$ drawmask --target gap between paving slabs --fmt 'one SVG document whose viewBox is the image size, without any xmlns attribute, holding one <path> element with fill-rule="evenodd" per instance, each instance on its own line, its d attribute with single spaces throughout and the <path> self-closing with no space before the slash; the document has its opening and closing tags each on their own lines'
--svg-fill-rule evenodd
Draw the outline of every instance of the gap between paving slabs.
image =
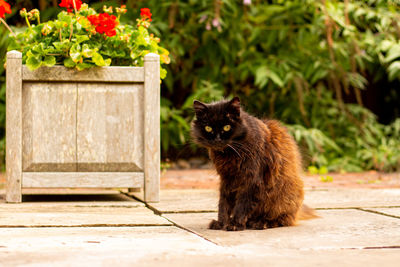
<svg viewBox="0 0 400 267">
<path fill-rule="evenodd" d="M 29 196 L 26 200 L 31 202 L 24 202 L 17 204 L 0 203 L 0 228 L 6 228 L 65 227 L 117 227 L 160 226 L 172 226 L 173 224 L 166 219 L 156 215 L 141 202 L 139 202 L 117 192 L 117 194 L 111 195 L 98 195 L 84 196 L 76 195 L 70 196 L 66 199 L 63 195 L 55 195 L 41 196 L 43 195 Z"/>
<path fill-rule="evenodd" d="M 257 236 L 262 236 L 262 242 L 258 245 L 267 246 L 275 244 L 267 239 L 275 240 L 279 244 L 284 238 L 290 247 L 298 249 L 290 243 L 291 237 L 287 235 L 300 236 L 304 240 L 298 240 L 298 242 L 312 238 L 316 235 L 327 235 L 334 240 L 342 233 L 345 233 L 341 242 L 336 242 L 334 247 L 330 247 L 324 240 L 320 240 L 320 248 L 312 248 L 312 241 L 310 244 L 310 249 L 354 249 L 396 249 L 400 248 L 400 236 L 393 240 L 393 234 L 400 226 L 400 217 L 390 213 L 393 211 L 400 213 L 400 207 L 397 202 L 393 205 L 380 206 L 381 203 L 375 202 L 377 206 L 369 204 L 368 208 L 363 208 L 358 206 L 346 205 L 352 203 L 341 203 L 333 208 L 330 202 L 327 209 L 320 207 L 315 209 L 322 215 L 322 221 L 315 220 L 303 221 L 296 227 L 290 227 L 270 229 L 263 231 L 256 231 L 252 230 L 241 232 L 225 232 L 211 230 L 207 229 L 208 222 L 217 216 L 217 208 L 207 209 L 210 202 L 206 202 L 208 206 L 200 205 L 200 209 L 189 205 L 182 209 L 183 204 L 177 208 L 170 208 L 177 204 L 174 199 L 167 199 L 174 205 L 166 205 L 164 197 L 164 203 L 162 198 L 161 203 L 149 203 L 145 205 L 155 213 L 167 219 L 176 226 L 199 236 L 206 240 L 222 246 L 231 245 L 250 245 L 257 241 Z M 358 230 L 367 229 L 367 233 L 371 237 L 358 238 L 364 234 Z M 347 217 L 346 226 L 340 226 L 342 216 Z M 199 199 L 192 195 L 188 198 L 200 203 Z M 380 224 L 386 224 L 387 231 L 382 231 Z M 241 243 L 230 243 L 236 239 L 240 239 Z M 359 222 L 354 222 L 354 218 L 361 218 Z M 378 240 L 373 236 L 380 236 L 384 238 Z M 320 224 L 327 225 L 325 230 Z M 179 195 L 177 190 L 173 195 Z M 371 242 L 376 239 L 377 243 Z M 335 222 L 334 226 L 329 224 Z M 352 231 L 347 231 L 348 227 Z M 280 249 L 287 248 L 282 246 Z"/>
<path fill-rule="evenodd" d="M 163 215 L 164 214 L 150 204 L 145 202 L 141 200 L 141 196 L 137 196 L 139 195 L 136 193 L 127 193 L 122 191 L 119 193 L 121 193 L 129 197 L 143 203 L 146 207 L 154 212 L 154 214 L 163 218 L 170 222 L 171 224 L 178 228 L 193 234 L 203 239 L 216 245 L 220 245 L 197 232 L 184 226 L 179 224 L 172 220 L 171 220 Z"/>
</svg>

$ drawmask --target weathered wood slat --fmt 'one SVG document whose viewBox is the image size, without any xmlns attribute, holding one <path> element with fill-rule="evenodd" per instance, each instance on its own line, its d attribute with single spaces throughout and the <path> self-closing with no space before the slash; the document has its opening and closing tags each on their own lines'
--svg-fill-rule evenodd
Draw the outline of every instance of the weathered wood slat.
<svg viewBox="0 0 400 267">
<path fill-rule="evenodd" d="M 144 175 L 142 172 L 23 172 L 22 176 L 23 180 L 22 185 L 25 188 L 97 188 L 128 188 L 143 187 Z"/>
<path fill-rule="evenodd" d="M 22 54 L 15 51 L 11 51 L 7 53 L 7 64 L 6 87 L 6 137 L 6 175 L 7 179 L 6 186 L 7 189 L 6 194 L 6 201 L 18 203 L 22 200 L 21 192 L 22 168 L 22 114 L 21 110 L 22 102 L 22 82 L 21 78 L 22 64 Z"/>
<path fill-rule="evenodd" d="M 23 83 L 23 104 L 22 108 L 23 114 L 23 171 L 76 171 L 76 115 L 77 85 L 73 83 L 50 83 L 43 82 L 39 83 Z"/>
<path fill-rule="evenodd" d="M 70 69 L 63 66 L 42 67 L 34 71 L 30 71 L 26 66 L 22 66 L 22 79 L 25 81 L 42 81 L 63 82 L 67 81 L 88 82 L 120 82 L 124 83 L 139 82 L 144 82 L 144 71 L 142 67 L 117 67 L 107 68 L 109 67 L 87 69 L 83 71 L 79 71 L 75 69 Z"/>
<path fill-rule="evenodd" d="M 144 197 L 145 202 L 159 202 L 160 176 L 160 70 L 159 55 L 150 53 L 144 57 L 145 80 L 144 91 L 144 168 L 145 180 Z"/>
<path fill-rule="evenodd" d="M 78 83 L 77 125 L 77 155 L 78 171 L 143 171 L 143 85 L 135 84 L 106 84 Z"/>
</svg>

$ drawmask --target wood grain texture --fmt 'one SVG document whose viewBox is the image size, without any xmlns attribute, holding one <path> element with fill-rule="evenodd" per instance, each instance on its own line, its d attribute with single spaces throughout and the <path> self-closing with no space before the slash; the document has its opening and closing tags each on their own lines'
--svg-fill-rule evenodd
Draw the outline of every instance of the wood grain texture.
<svg viewBox="0 0 400 267">
<path fill-rule="evenodd" d="M 135 84 L 101 84 L 83 83 L 78 85 L 77 155 L 78 171 L 138 171 L 143 170 L 143 85 Z"/>
<path fill-rule="evenodd" d="M 21 109 L 22 101 L 22 54 L 16 51 L 11 51 L 7 53 L 6 89 L 6 169 L 6 201 L 16 203 L 21 202 L 22 198 L 21 193 L 22 167 L 22 113 Z"/>
<path fill-rule="evenodd" d="M 41 82 L 37 83 L 23 83 L 23 171 L 76 171 L 76 113 L 77 87 L 75 83 L 54 83 Z"/>
<path fill-rule="evenodd" d="M 144 196 L 144 201 L 149 202 L 159 202 L 160 178 L 160 69 L 159 56 L 151 53 L 145 56 L 144 61 L 145 78 L 144 95 L 144 173 L 145 177 Z"/>
<path fill-rule="evenodd" d="M 75 82 L 120 82 L 125 83 L 140 82 L 144 82 L 144 70 L 140 67 L 108 67 L 87 69 L 83 71 L 80 71 L 62 66 L 42 67 L 34 71 L 30 71 L 26 66 L 23 66 L 22 77 L 24 81 L 49 81 L 62 82 L 66 81 Z"/>
<path fill-rule="evenodd" d="M 23 181 L 22 186 L 25 188 L 83 188 L 126 188 L 143 187 L 144 175 L 142 172 L 23 172 Z"/>
</svg>

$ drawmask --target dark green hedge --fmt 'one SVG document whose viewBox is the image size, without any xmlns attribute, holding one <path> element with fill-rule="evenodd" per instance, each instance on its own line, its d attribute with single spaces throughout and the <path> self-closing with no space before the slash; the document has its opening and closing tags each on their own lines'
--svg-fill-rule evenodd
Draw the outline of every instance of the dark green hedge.
<svg viewBox="0 0 400 267">
<path fill-rule="evenodd" d="M 274 117 L 283 121 L 301 146 L 306 164 L 337 171 L 357 171 L 369 169 L 391 171 L 400 169 L 400 96 L 399 92 L 400 64 L 400 48 L 399 1 L 375 0 L 364 1 L 310 0 L 233 1 L 225 0 L 215 0 L 161 1 L 151 0 L 147 1 L 127 1 L 128 10 L 127 21 L 134 23 L 141 7 L 149 7 L 154 15 L 151 30 L 161 37 L 161 42 L 171 53 L 171 64 L 167 67 L 168 75 L 162 86 L 162 146 L 164 158 L 200 153 L 189 141 L 189 126 L 192 119 L 191 102 L 196 98 L 204 101 L 215 100 L 234 95 L 239 95 L 247 109 L 258 116 Z M 42 18 L 51 18 L 57 11 L 52 1 L 18 1 L 18 6 L 42 6 Z M 1 88 L 0 124 L 4 126 L 4 86 Z M 122 2 L 94 2 L 99 8 L 104 4 L 120 5 Z M 6 40 L 3 34 L 0 45 L 3 53 Z M 16 15 L 8 19 L 15 24 L 20 23 Z M 379 121 L 370 109 L 379 115 Z M 4 140 L 4 127 L 1 133 Z"/>
</svg>

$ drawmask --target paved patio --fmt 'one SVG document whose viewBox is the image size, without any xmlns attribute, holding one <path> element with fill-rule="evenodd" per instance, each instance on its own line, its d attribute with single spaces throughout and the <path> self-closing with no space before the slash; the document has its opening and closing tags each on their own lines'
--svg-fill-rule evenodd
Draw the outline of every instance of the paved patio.
<svg viewBox="0 0 400 267">
<path fill-rule="evenodd" d="M 305 203 L 317 209 L 320 218 L 301 222 L 298 226 L 257 231 L 227 232 L 207 229 L 208 222 L 217 216 L 217 189 L 174 189 L 162 190 L 160 203 L 146 205 L 124 192 L 113 190 L 69 190 L 70 195 L 63 195 L 64 191 L 54 191 L 52 195 L 25 195 L 23 204 L 4 204 L 4 189 L 0 193 L 0 266 L 71 266 L 108 265 L 129 266 L 136 264 L 140 266 L 242 266 L 246 265 L 253 266 L 398 266 L 400 259 L 400 188 L 367 188 L 307 186 Z"/>
</svg>

